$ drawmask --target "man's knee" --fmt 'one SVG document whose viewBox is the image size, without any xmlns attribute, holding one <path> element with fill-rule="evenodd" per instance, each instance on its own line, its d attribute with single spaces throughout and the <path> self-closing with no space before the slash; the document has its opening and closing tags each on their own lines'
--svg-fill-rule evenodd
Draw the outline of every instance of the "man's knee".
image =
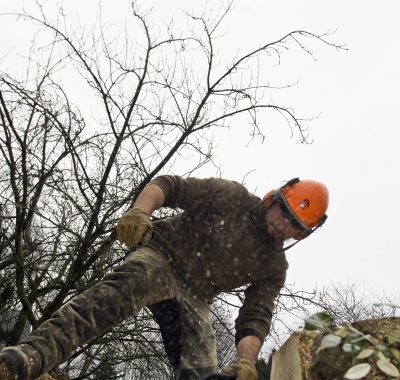
<svg viewBox="0 0 400 380">
<path fill-rule="evenodd" d="M 18 346 L 5 348 L 0 354 L 0 368 L 1 366 L 0 375 L 0 379 L 26 379 L 35 378 L 41 374 L 43 370 L 43 362 L 41 353 L 29 345 L 27 344 L 22 344 Z"/>
</svg>

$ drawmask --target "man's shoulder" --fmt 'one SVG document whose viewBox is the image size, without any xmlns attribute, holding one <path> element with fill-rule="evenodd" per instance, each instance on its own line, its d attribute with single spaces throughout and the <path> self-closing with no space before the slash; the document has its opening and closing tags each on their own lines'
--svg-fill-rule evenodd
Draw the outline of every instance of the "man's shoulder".
<svg viewBox="0 0 400 380">
<path fill-rule="evenodd" d="M 230 188 L 239 191 L 247 192 L 247 193 L 251 194 L 250 192 L 244 184 L 239 182 L 235 180 L 230 179 L 221 177 L 209 177 L 207 178 L 199 179 L 199 180 L 207 182 L 211 185 L 213 185 Z"/>
<path fill-rule="evenodd" d="M 162 181 L 181 182 L 185 182 L 190 185 L 191 184 L 202 183 L 203 185 L 216 186 L 229 187 L 249 192 L 245 185 L 235 180 L 230 179 L 221 177 L 212 176 L 208 177 L 204 177 L 190 176 L 186 177 L 178 175 L 162 175 L 157 177 L 152 181 Z"/>
<path fill-rule="evenodd" d="M 159 185 L 168 197 L 168 205 L 174 205 L 184 203 L 185 208 L 189 207 L 192 208 L 200 203 L 209 202 L 215 204 L 219 203 L 224 204 L 234 203 L 236 207 L 240 208 L 244 207 L 246 208 L 260 201 L 260 198 L 249 192 L 245 185 L 234 180 L 220 177 L 206 177 L 202 178 L 193 176 L 185 177 L 177 175 L 165 175 L 156 178 L 153 182 Z"/>
</svg>

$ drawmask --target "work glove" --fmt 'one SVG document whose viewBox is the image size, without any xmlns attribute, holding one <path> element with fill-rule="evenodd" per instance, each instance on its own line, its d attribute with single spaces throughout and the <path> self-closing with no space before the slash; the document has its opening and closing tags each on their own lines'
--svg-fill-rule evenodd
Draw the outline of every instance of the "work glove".
<svg viewBox="0 0 400 380">
<path fill-rule="evenodd" d="M 138 208 L 133 208 L 122 215 L 117 225 L 117 237 L 120 242 L 125 244 L 129 247 L 140 245 L 147 245 L 152 236 L 152 226 L 150 216 L 142 210 Z"/>
<path fill-rule="evenodd" d="M 227 367 L 222 370 L 223 373 L 231 374 L 236 376 L 236 380 L 258 380 L 258 376 L 256 368 L 252 361 L 246 358 L 238 359 Z"/>
</svg>

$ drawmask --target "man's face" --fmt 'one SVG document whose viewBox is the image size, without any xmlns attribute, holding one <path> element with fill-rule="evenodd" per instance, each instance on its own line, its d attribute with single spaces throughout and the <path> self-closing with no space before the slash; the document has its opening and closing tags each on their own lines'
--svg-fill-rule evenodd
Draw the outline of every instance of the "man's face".
<svg viewBox="0 0 400 380">
<path fill-rule="evenodd" d="M 302 234 L 298 229 L 293 226 L 289 219 L 284 216 L 278 203 L 274 202 L 268 210 L 265 219 L 268 234 L 275 240 L 279 240 L 283 241 L 292 238 L 299 240 L 302 238 Z"/>
</svg>

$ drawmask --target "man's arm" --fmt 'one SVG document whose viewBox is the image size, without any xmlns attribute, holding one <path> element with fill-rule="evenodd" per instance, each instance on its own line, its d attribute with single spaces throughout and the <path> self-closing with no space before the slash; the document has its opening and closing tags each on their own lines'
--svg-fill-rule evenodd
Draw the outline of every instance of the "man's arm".
<svg viewBox="0 0 400 380">
<path fill-rule="evenodd" d="M 241 380 L 257 380 L 258 378 L 257 370 L 255 366 L 257 361 L 258 355 L 261 349 L 262 343 L 259 337 L 252 335 L 247 335 L 238 342 L 236 347 L 237 351 L 238 359 L 227 367 L 223 369 L 223 373 L 234 375 L 236 379 Z"/>
<path fill-rule="evenodd" d="M 251 335 L 250 335 L 243 337 L 238 343 L 236 348 L 237 350 L 237 354 L 239 358 L 246 358 L 250 360 L 255 364 L 256 364 L 258 356 L 262 346 L 262 344 L 260 340 L 257 336 Z"/>
<path fill-rule="evenodd" d="M 150 184 L 144 188 L 137 198 L 132 208 L 138 208 L 150 215 L 156 210 L 162 207 L 164 203 L 164 194 L 162 190 L 158 185 L 154 184 Z"/>
<path fill-rule="evenodd" d="M 238 379 L 245 379 L 258 380 L 257 371 L 255 365 L 265 337 L 269 333 L 271 320 L 274 307 L 274 301 L 278 295 L 280 290 L 284 284 L 287 263 L 282 272 L 273 274 L 275 276 L 267 277 L 262 281 L 256 281 L 245 290 L 245 299 L 238 316 L 236 320 L 236 345 L 238 360 L 225 369 L 224 372 L 235 374 Z M 274 271 L 278 270 L 276 265 Z"/>
</svg>

